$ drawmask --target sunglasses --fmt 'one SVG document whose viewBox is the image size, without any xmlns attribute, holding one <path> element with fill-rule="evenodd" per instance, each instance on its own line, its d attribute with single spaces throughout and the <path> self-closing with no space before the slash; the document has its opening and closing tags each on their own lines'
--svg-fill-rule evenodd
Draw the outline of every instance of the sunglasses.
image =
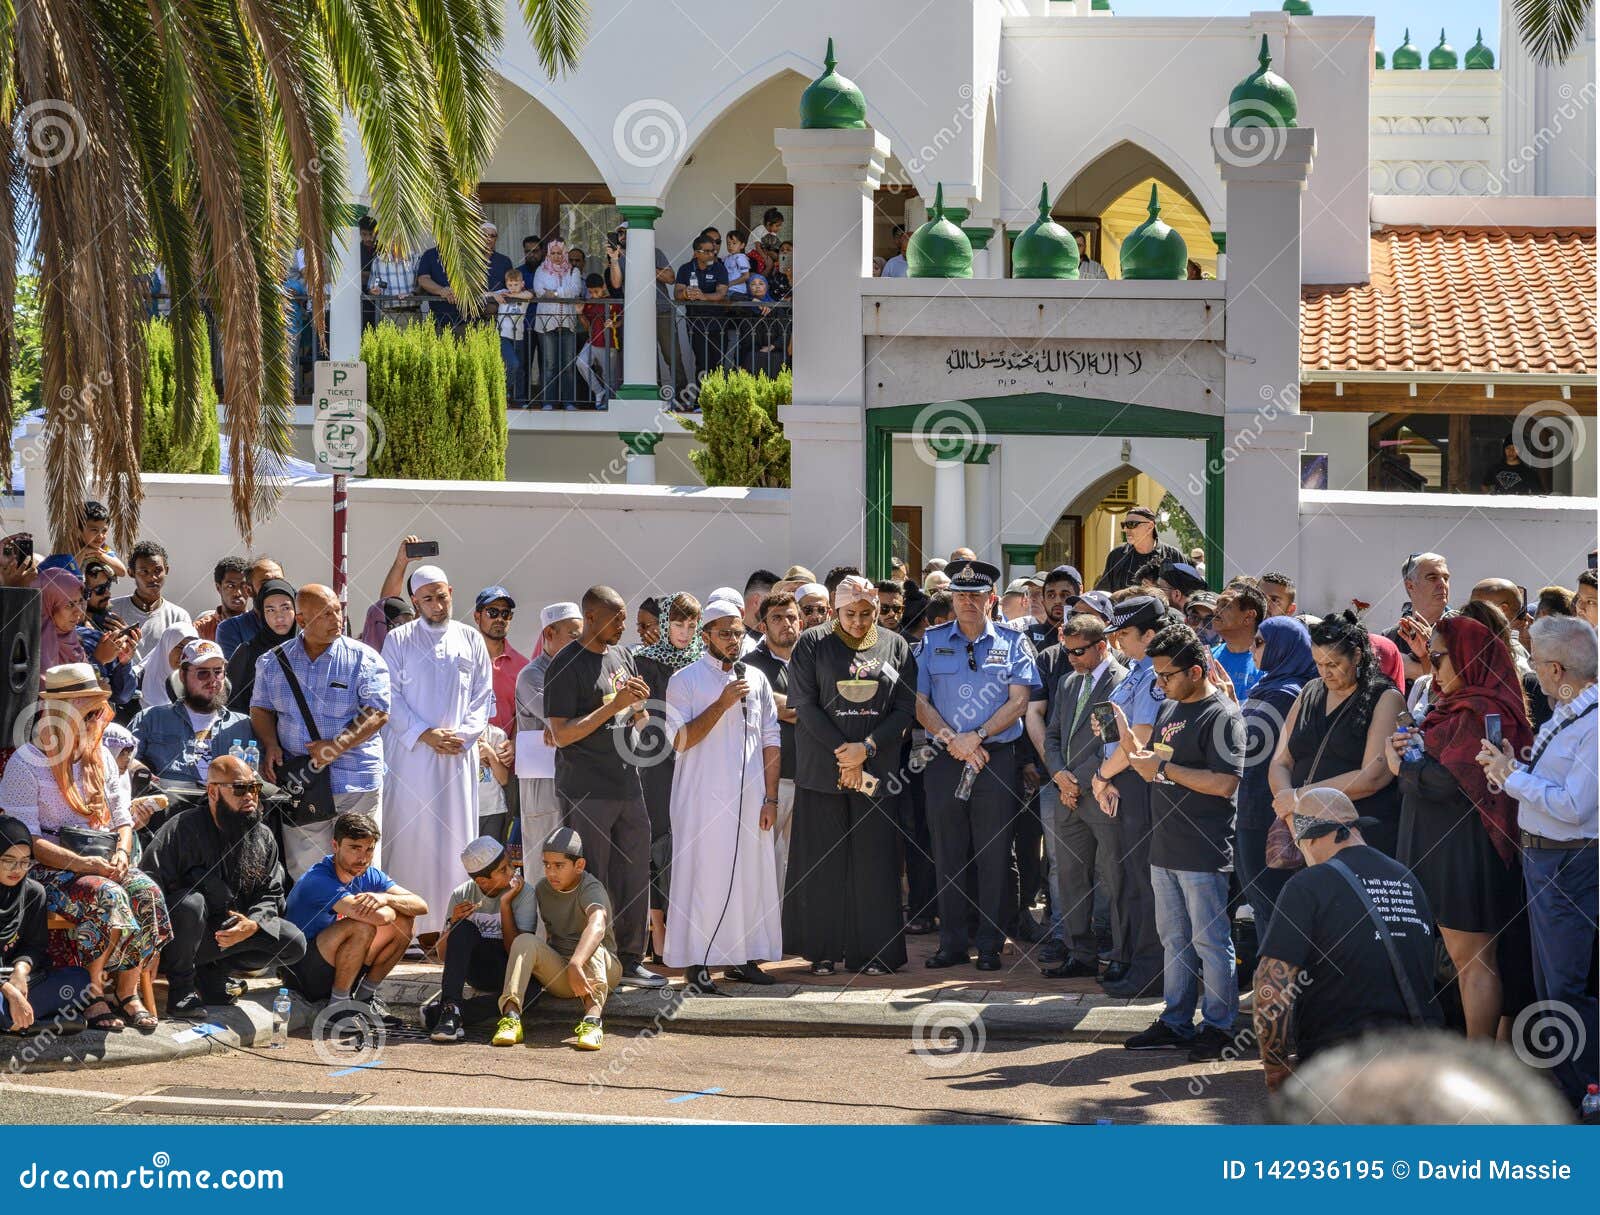
<svg viewBox="0 0 1600 1215">
<path fill-rule="evenodd" d="M 1428 653 L 1428 659 L 1432 668 L 1438 669 L 1448 657 L 1448 653 L 1429 650 Z"/>
<path fill-rule="evenodd" d="M 511 620 L 514 616 L 514 609 L 501 609 L 494 607 L 486 607 L 481 611 L 491 620 Z"/>
<path fill-rule="evenodd" d="M 220 682 L 225 678 L 226 672 L 222 669 L 195 668 L 193 672 L 199 680 L 206 682 Z"/>
<path fill-rule="evenodd" d="M 263 789 L 263 781 L 258 780 L 237 780 L 230 782 L 210 782 L 211 787 L 222 788 L 231 788 L 235 795 L 243 797 L 251 795 L 259 796 Z"/>
<path fill-rule="evenodd" d="M 1148 521 L 1141 520 L 1137 521 L 1125 522 L 1120 526 L 1124 532 L 1141 527 L 1151 525 Z"/>
<path fill-rule="evenodd" d="M 1072 657 L 1080 657 L 1094 649 L 1094 644 L 1065 649 L 1066 654 Z"/>
</svg>

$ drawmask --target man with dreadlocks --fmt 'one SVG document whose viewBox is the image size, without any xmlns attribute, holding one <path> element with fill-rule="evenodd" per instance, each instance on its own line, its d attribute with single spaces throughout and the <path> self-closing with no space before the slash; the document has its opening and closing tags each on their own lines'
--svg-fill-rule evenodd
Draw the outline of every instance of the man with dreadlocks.
<svg viewBox="0 0 1600 1215">
<path fill-rule="evenodd" d="M 262 818 L 262 780 L 241 758 L 221 754 L 211 761 L 206 778 L 207 801 L 173 817 L 162 827 L 141 860 L 141 867 L 155 878 L 167 900 L 173 935 L 162 953 L 162 969 L 169 983 L 168 1014 L 181 1017 L 205 1017 L 207 1005 L 233 1003 L 225 984 L 231 970 L 295 964 L 305 955 L 306 941 L 299 929 L 284 917 L 285 884 L 275 837 Z"/>
</svg>

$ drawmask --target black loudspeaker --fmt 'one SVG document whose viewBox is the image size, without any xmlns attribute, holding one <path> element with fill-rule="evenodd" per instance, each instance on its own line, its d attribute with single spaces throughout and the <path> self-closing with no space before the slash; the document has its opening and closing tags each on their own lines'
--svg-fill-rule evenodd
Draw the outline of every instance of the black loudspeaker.
<svg viewBox="0 0 1600 1215">
<path fill-rule="evenodd" d="M 8 749 L 28 740 L 14 737 L 19 721 L 24 721 L 37 700 L 40 680 L 39 651 L 42 624 L 40 591 L 29 588 L 0 587 L 0 684 L 0 749 Z"/>
</svg>

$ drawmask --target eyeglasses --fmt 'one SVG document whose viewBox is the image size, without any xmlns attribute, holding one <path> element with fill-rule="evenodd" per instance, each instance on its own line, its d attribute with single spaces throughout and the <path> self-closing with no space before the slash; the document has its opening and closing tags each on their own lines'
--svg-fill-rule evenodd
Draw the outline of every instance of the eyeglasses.
<svg viewBox="0 0 1600 1215">
<path fill-rule="evenodd" d="M 1174 669 L 1163 672 L 1159 670 L 1154 670 L 1154 677 L 1163 684 L 1167 683 L 1171 679 L 1183 674 L 1183 669 Z"/>
<path fill-rule="evenodd" d="M 15 858 L 0 856 L 0 871 L 11 872 L 26 872 L 32 864 L 32 856 Z"/>
<path fill-rule="evenodd" d="M 1438 669 L 1448 657 L 1448 653 L 1428 650 L 1428 659 L 1433 669 Z"/>
<path fill-rule="evenodd" d="M 1095 648 L 1095 643 L 1079 647 L 1069 648 L 1065 650 L 1066 654 L 1072 657 L 1080 657 Z"/>
<path fill-rule="evenodd" d="M 220 788 L 231 788 L 236 796 L 259 796 L 263 789 L 263 781 L 258 780 L 238 780 L 230 782 L 209 782 L 211 787 Z"/>
<path fill-rule="evenodd" d="M 1212 612 L 1199 609 L 1194 609 L 1185 613 L 1185 619 L 1205 624 L 1210 624 L 1214 618 L 1214 613 Z"/>
<path fill-rule="evenodd" d="M 508 621 L 512 619 L 514 615 L 514 609 L 502 609 L 490 606 L 482 609 L 485 616 L 492 620 L 499 620 L 503 619 Z"/>
</svg>

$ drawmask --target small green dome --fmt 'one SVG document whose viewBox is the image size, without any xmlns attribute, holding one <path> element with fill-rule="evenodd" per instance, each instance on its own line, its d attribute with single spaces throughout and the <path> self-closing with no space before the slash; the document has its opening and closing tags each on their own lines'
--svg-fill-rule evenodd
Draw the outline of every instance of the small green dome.
<svg viewBox="0 0 1600 1215">
<path fill-rule="evenodd" d="M 1012 277 L 1022 279 L 1077 279 L 1079 275 L 1080 252 L 1073 234 L 1051 218 L 1048 185 L 1041 184 L 1041 192 L 1038 219 L 1015 238 L 1012 250 Z"/>
<path fill-rule="evenodd" d="M 1468 50 L 1464 57 L 1464 67 L 1469 70 L 1492 70 L 1495 66 L 1495 58 L 1493 52 L 1483 43 L 1481 27 L 1477 32 L 1477 40 L 1473 47 Z"/>
<path fill-rule="evenodd" d="M 1375 68 L 1381 70 L 1386 68 L 1386 56 L 1380 47 L 1375 50 Z"/>
<path fill-rule="evenodd" d="M 1153 182 L 1149 207 L 1149 217 L 1124 240 L 1120 248 L 1121 277 L 1125 279 L 1181 280 L 1187 277 L 1188 252 L 1186 243 L 1180 233 L 1160 219 L 1158 188 Z"/>
<path fill-rule="evenodd" d="M 1296 127 L 1297 99 L 1293 88 L 1281 77 L 1269 70 L 1271 62 L 1267 36 L 1263 33 L 1258 58 L 1259 68 L 1234 87 L 1230 95 L 1228 111 L 1230 127 Z"/>
<path fill-rule="evenodd" d="M 809 85 L 802 95 L 800 105 L 801 125 L 802 129 L 863 129 L 867 126 L 865 97 L 854 83 L 835 72 L 836 63 L 832 37 L 828 40 L 824 74 Z"/>
<path fill-rule="evenodd" d="M 1112 12 L 1110 0 L 1092 0 L 1091 11 Z"/>
<path fill-rule="evenodd" d="M 930 218 L 911 235 L 906 252 L 908 276 L 914 278 L 971 278 L 973 274 L 973 255 L 970 240 L 960 227 L 945 216 L 941 182 L 936 187 L 936 195 Z"/>
<path fill-rule="evenodd" d="M 1422 65 L 1421 53 L 1416 46 L 1411 43 L 1409 29 L 1406 29 L 1403 44 L 1394 51 L 1391 57 L 1391 63 L 1393 70 L 1419 70 Z"/>
<path fill-rule="evenodd" d="M 1430 51 L 1428 65 L 1430 70 L 1456 70 L 1460 67 L 1458 56 L 1454 49 L 1447 44 L 1445 30 L 1441 28 L 1439 44 Z"/>
<path fill-rule="evenodd" d="M 1282 6 L 1282 11 L 1291 16 L 1314 16 L 1311 4 L 1306 0 L 1285 0 Z"/>
</svg>

